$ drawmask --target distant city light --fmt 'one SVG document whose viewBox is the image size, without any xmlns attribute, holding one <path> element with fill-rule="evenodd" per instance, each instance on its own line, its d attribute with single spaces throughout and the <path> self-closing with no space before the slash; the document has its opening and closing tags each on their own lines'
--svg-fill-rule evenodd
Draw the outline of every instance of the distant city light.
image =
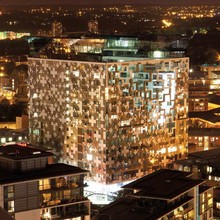
<svg viewBox="0 0 220 220">
<path fill-rule="evenodd" d="M 173 23 L 169 21 L 164 19 L 163 21 L 162 19 L 162 23 L 167 27 L 170 27 L 172 24 Z"/>
</svg>

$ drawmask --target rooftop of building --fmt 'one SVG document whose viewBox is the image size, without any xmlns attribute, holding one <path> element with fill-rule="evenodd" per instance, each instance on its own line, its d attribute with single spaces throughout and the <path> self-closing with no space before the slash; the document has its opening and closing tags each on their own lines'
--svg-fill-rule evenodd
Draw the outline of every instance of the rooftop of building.
<svg viewBox="0 0 220 220">
<path fill-rule="evenodd" d="M 210 187 L 202 186 L 200 185 L 206 181 L 200 180 L 190 179 L 192 173 L 185 172 L 173 170 L 161 169 L 151 174 L 146 176 L 126 185 L 122 188 L 135 190 L 140 190 L 139 192 L 134 194 L 130 194 L 125 197 L 121 198 L 99 210 L 99 213 L 96 214 L 98 220 L 118 219 L 131 220 L 135 219 L 142 220 L 147 220 L 158 219 L 166 215 L 178 207 L 183 205 L 192 200 L 194 198 L 185 193 L 194 187 L 198 185 L 201 193 L 211 188 Z M 167 202 L 167 199 L 175 199 L 176 197 L 181 198 L 174 203 Z M 145 197 L 145 193 L 147 193 L 147 197 Z M 145 192 L 143 196 L 143 191 Z"/>
<path fill-rule="evenodd" d="M 0 208 L 0 219 L 3 220 L 14 220 L 14 218 L 12 218 L 12 216 L 5 210 L 1 207 Z"/>
<path fill-rule="evenodd" d="M 11 144 L 3 146 L 0 146 L 0 158 L 8 158 L 14 160 L 31 159 L 31 158 L 44 157 L 52 156 L 53 154 L 50 152 L 45 151 L 34 148 L 25 144 L 21 143 L 22 144 Z"/>
<path fill-rule="evenodd" d="M 100 211 L 97 215 L 99 217 L 96 219 L 101 220 L 117 219 L 132 220 L 136 219 L 141 220 L 152 220 L 157 219 L 167 214 L 178 207 L 192 200 L 192 197 L 187 197 L 181 201 L 180 202 L 176 202 L 174 205 L 168 206 L 160 201 L 146 200 L 139 199 L 130 197 L 126 197 L 119 199 L 112 203 L 106 206 L 102 209 Z"/>
<path fill-rule="evenodd" d="M 201 185 L 199 188 L 199 194 L 201 194 L 212 188 L 212 186 Z"/>
<path fill-rule="evenodd" d="M 110 62 L 115 59 L 122 60 L 122 57 L 125 61 L 132 60 L 141 59 L 145 59 L 149 57 L 153 58 L 155 57 L 151 54 L 155 51 L 161 51 L 161 57 L 168 57 L 169 52 L 178 51 L 185 51 L 181 48 L 172 48 L 170 41 L 164 41 L 168 45 L 159 47 L 155 42 L 159 39 L 154 40 L 152 39 L 140 39 L 136 36 L 129 36 L 107 35 L 109 36 L 101 35 L 97 35 L 95 36 L 83 36 L 68 38 L 51 38 L 45 45 L 44 43 L 40 50 L 36 50 L 33 42 L 37 40 L 33 37 L 32 44 L 33 50 L 36 52 L 31 55 L 33 57 L 40 58 L 42 57 L 50 59 L 76 60 L 79 61 L 102 62 Z M 171 58 L 175 57 L 173 54 Z M 177 57 L 179 58 L 179 54 Z"/>
<path fill-rule="evenodd" d="M 189 75 L 189 79 L 191 80 L 202 79 L 206 79 L 208 77 L 208 73 L 204 71 L 192 71 L 194 72 L 190 72 Z"/>
<path fill-rule="evenodd" d="M 0 137 L 11 136 L 12 136 L 27 135 L 27 131 L 22 131 L 19 129 L 14 129 L 4 128 L 0 128 Z"/>
<path fill-rule="evenodd" d="M 81 169 L 81 168 L 65 164 L 58 163 L 56 164 L 50 164 L 45 167 L 47 168 L 32 171 L 22 172 L 16 172 L 10 171 L 0 168 L 0 184 L 3 185 L 15 183 L 30 181 L 49 178 L 71 175 L 77 175 L 84 174 L 88 173 L 88 171 Z"/>
<path fill-rule="evenodd" d="M 47 178 L 57 177 L 61 176 L 72 175 L 86 174 L 88 171 L 81 169 L 81 168 L 65 164 L 59 163 L 55 164 L 48 164 L 44 167 L 42 167 L 32 170 L 27 170 L 24 172 L 20 170 L 18 170 L 6 169 L 4 166 L 0 168 L 0 184 L 9 184 L 19 182 L 29 181 Z M 22 146 L 18 144 L 12 144 L 14 145 L 10 145 L 0 146 L 0 160 L 1 162 L 1 158 L 5 158 L 16 161 L 22 161 L 28 159 L 32 159 L 36 158 L 52 156 L 53 154 L 49 152 L 28 146 Z"/>
<path fill-rule="evenodd" d="M 201 151 L 193 153 L 189 153 L 188 155 L 188 159 L 179 160 L 174 162 L 174 163 L 181 164 L 185 166 L 193 166 L 193 165 L 197 166 L 204 165 L 208 165 L 212 167 L 220 167 L 220 148 L 216 148 L 214 149 L 203 151 Z"/>
<path fill-rule="evenodd" d="M 189 118 L 199 118 L 203 120 L 208 121 L 212 123 L 215 123 L 220 122 L 220 108 L 216 108 L 211 110 L 205 111 L 193 112 L 189 112 Z"/>
<path fill-rule="evenodd" d="M 217 75 L 220 75 L 220 71 L 218 70 L 213 70 L 212 72 Z"/>
<path fill-rule="evenodd" d="M 193 174 L 191 173 L 173 170 L 163 169 L 161 169 L 151 174 L 137 180 L 122 187 L 122 188 L 127 189 L 139 190 L 138 192 L 134 194 L 134 196 L 146 198 L 151 198 L 167 200 L 173 199 L 177 197 L 181 194 L 188 191 L 194 187 L 204 182 L 203 180 L 195 180 L 188 178 Z"/>
<path fill-rule="evenodd" d="M 209 103 L 217 104 L 220 105 L 220 95 L 214 94 L 210 94 L 209 96 L 208 94 L 208 99 Z"/>
<path fill-rule="evenodd" d="M 206 136 L 213 137 L 218 136 L 216 137 L 220 136 L 220 128 L 198 128 L 190 127 L 188 130 L 189 137 L 190 136 Z"/>
</svg>

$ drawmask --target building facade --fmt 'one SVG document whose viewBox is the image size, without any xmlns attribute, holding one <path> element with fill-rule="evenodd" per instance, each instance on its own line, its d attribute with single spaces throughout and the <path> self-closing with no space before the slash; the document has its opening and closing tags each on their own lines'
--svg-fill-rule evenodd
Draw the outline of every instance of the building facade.
<svg viewBox="0 0 220 220">
<path fill-rule="evenodd" d="M 88 172 L 77 167 L 70 166 L 65 164 L 48 164 L 48 157 L 52 157 L 52 154 L 48 152 L 33 148 L 16 145 L 10 145 L 6 146 L 1 146 L 0 149 L 1 154 L 0 159 L 0 205 L 12 216 L 17 220 L 29 219 L 32 220 L 48 220 L 59 219 L 82 220 L 90 220 L 90 201 L 83 196 L 84 185 L 83 181 L 84 175 Z"/>
<path fill-rule="evenodd" d="M 161 167 L 174 160 L 185 156 L 188 137 L 187 132 L 187 120 L 188 116 L 187 97 L 188 91 L 187 87 L 189 62 L 188 58 L 156 59 L 149 59 L 125 62 L 94 62 L 33 58 L 29 58 L 30 104 L 30 141 L 37 144 L 52 145 L 58 158 L 65 163 L 76 165 L 91 171 L 90 181 L 108 184 L 113 183 L 120 183 L 138 178 Z"/>
<path fill-rule="evenodd" d="M 61 37 L 63 33 L 63 27 L 61 22 L 55 21 L 53 23 L 52 21 L 51 27 L 52 37 Z"/>
<path fill-rule="evenodd" d="M 5 128 L 0 128 L 0 145 L 3 145 L 15 143 L 24 143 L 28 142 L 28 135 L 26 131 L 17 130 L 13 129 Z"/>
<path fill-rule="evenodd" d="M 89 32 L 94 34 L 98 34 L 98 21 L 96 20 L 90 20 L 88 23 L 88 30 Z"/>
</svg>

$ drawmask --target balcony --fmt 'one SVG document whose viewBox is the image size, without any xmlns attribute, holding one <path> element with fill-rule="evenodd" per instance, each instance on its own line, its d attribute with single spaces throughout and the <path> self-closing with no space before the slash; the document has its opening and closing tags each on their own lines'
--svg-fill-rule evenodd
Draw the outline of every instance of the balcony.
<svg viewBox="0 0 220 220">
<path fill-rule="evenodd" d="M 47 219 L 54 220 L 69 219 L 81 216 L 85 216 L 90 214 L 89 211 L 89 202 L 88 199 L 85 203 L 81 203 L 68 205 L 64 206 L 55 207 L 47 209 L 41 210 L 41 219 L 39 220 L 49 220 Z"/>
<path fill-rule="evenodd" d="M 54 179 L 48 180 L 49 179 L 45 180 L 39 182 L 39 190 L 42 192 L 50 192 L 54 190 L 54 191 L 57 190 L 74 189 L 80 187 L 84 187 L 83 182 L 83 181 L 79 176 L 77 177 L 72 179 L 72 177 L 62 177 Z"/>
<path fill-rule="evenodd" d="M 75 203 L 79 203 L 83 202 L 87 200 L 87 198 L 82 196 L 74 196 L 76 197 L 64 198 L 58 198 L 52 199 L 48 201 L 42 202 L 40 206 L 40 207 L 44 208 L 42 207 L 47 207 L 58 206 L 68 204 Z"/>
</svg>

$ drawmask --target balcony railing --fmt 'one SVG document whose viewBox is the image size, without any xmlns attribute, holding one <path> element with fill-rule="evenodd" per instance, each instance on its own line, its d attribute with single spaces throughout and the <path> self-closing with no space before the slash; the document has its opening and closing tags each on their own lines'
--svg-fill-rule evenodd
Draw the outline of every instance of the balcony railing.
<svg viewBox="0 0 220 220">
<path fill-rule="evenodd" d="M 48 218 L 49 215 L 51 217 L 48 219 L 54 220 L 52 219 L 56 220 L 67 219 L 71 219 L 75 217 L 90 215 L 89 210 L 87 206 L 79 204 L 75 204 L 73 205 L 69 205 L 56 208 L 56 207 L 49 209 L 49 214 L 43 215 L 42 213 L 41 220 L 47 220 Z"/>
<path fill-rule="evenodd" d="M 42 191 L 50 190 L 65 189 L 73 189 L 78 187 L 82 187 L 86 186 L 82 183 L 76 182 L 67 182 L 63 183 L 49 184 L 47 185 L 39 186 L 39 190 Z"/>
<path fill-rule="evenodd" d="M 50 201 L 42 202 L 40 206 L 41 207 L 48 207 L 62 205 L 72 203 L 85 202 L 83 201 L 89 200 L 85 197 L 81 196 L 75 196 L 77 197 L 65 198 L 61 198 L 51 199 Z"/>
</svg>

